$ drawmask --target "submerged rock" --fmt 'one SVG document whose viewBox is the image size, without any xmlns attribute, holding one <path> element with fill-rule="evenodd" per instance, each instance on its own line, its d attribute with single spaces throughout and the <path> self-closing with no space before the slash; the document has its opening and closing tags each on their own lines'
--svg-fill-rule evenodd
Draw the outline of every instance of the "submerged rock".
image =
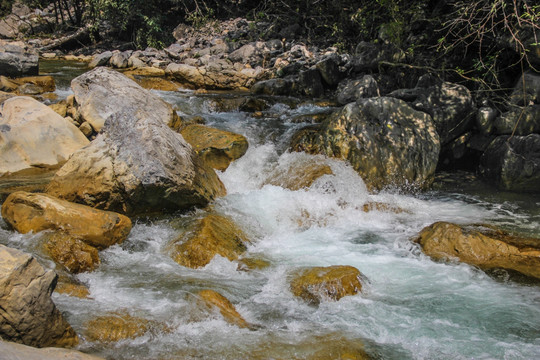
<svg viewBox="0 0 540 360">
<path fill-rule="evenodd" d="M 185 126 L 180 132 L 184 138 L 194 149 L 201 158 L 205 164 L 213 168 L 221 171 L 226 170 L 231 162 L 243 156 L 246 152 L 248 148 L 248 140 L 242 135 L 197 124 Z"/>
<path fill-rule="evenodd" d="M 309 188 L 316 180 L 325 175 L 333 175 L 333 171 L 326 161 L 321 156 L 312 156 L 306 155 L 307 158 L 300 157 L 292 159 L 293 160 L 285 165 L 289 166 L 278 166 L 270 173 L 266 182 L 268 184 L 282 187 L 294 191 L 305 188 Z"/>
<path fill-rule="evenodd" d="M 250 242 L 247 237 L 237 225 L 229 219 L 219 215 L 210 214 L 198 222 L 196 228 L 187 239 L 181 238 L 175 241 L 172 257 L 180 265 L 192 268 L 204 267 L 212 260 L 215 255 L 220 255 L 232 261 L 236 259 L 247 250 L 246 244 Z"/>
<path fill-rule="evenodd" d="M 336 301 L 345 296 L 354 295 L 361 291 L 362 287 L 360 280 L 362 276 L 359 270 L 351 266 L 331 266 L 327 267 L 315 267 L 301 270 L 294 275 L 290 287 L 292 292 L 295 296 L 299 297 L 308 302 L 317 304 L 323 301 Z"/>
<path fill-rule="evenodd" d="M 5 340 L 12 341 L 36 347 L 44 347 L 48 346 L 69 347 L 78 344 L 78 337 L 51 300 L 51 295 L 56 284 L 57 276 L 53 271 L 44 269 L 31 255 L 0 245 L 0 337 Z"/>
<path fill-rule="evenodd" d="M 540 191 L 540 134 L 531 134 L 526 136 L 500 136 L 494 139 L 480 158 L 479 174 L 486 180 L 505 190 L 531 192 L 536 192 Z"/>
<path fill-rule="evenodd" d="M 37 232 L 47 230 L 55 230 L 69 235 L 80 240 L 89 245 L 99 249 L 103 249 L 117 243 L 122 243 L 128 236 L 132 226 L 130 219 L 123 215 L 111 212 L 99 210 L 90 207 L 61 200 L 46 194 L 36 194 L 19 191 L 11 194 L 5 201 L 1 209 L 2 216 L 6 222 L 20 233 Z"/>
<path fill-rule="evenodd" d="M 381 97 L 360 100 L 349 104 L 333 114 L 318 127 L 304 128 L 293 137 L 291 148 L 296 151 L 303 151 L 313 154 L 321 154 L 347 160 L 360 175 L 370 189 L 381 189 L 388 186 L 404 187 L 409 186 L 425 187 L 431 183 L 438 160 L 440 148 L 439 138 L 429 115 L 413 109 L 403 101 L 393 98 Z"/>
<path fill-rule="evenodd" d="M 419 243 L 425 253 L 436 260 L 447 260 L 458 259 L 463 262 L 488 270 L 499 268 L 516 271 L 530 277 L 540 279 L 540 240 L 516 237 L 501 230 L 479 225 L 462 226 L 445 222 L 437 222 L 423 229 L 414 241 Z"/>
<path fill-rule="evenodd" d="M 136 85 L 133 81 L 118 73 L 104 68 L 98 68 L 76 79 L 87 94 L 81 100 L 96 111 L 92 113 L 105 124 L 98 136 L 90 145 L 75 153 L 65 165 L 59 170 L 46 191 L 55 196 L 107 210 L 132 214 L 167 211 L 174 211 L 195 206 L 204 206 L 216 197 L 225 194 L 225 188 L 213 170 L 202 163 L 192 148 L 181 136 L 166 126 L 173 118 L 172 108 L 161 100 L 154 102 L 154 95 Z M 134 89 L 140 97 L 134 96 L 127 100 L 122 97 Z M 107 98 L 107 105 L 97 103 L 97 99 Z M 123 84 L 127 84 L 127 88 L 119 89 Z M 96 107 L 90 106 L 96 100 Z M 87 89 L 95 89 L 95 94 Z"/>
<path fill-rule="evenodd" d="M 206 307 L 210 310 L 217 309 L 226 321 L 231 324 L 237 326 L 241 328 L 248 328 L 249 324 L 245 320 L 237 311 L 232 303 L 225 297 L 219 293 L 215 291 L 211 290 L 203 290 L 199 292 L 198 291 L 197 296 L 202 303 Z"/>
<path fill-rule="evenodd" d="M 86 326 L 85 336 L 91 341 L 103 343 L 109 343 L 127 339 L 132 339 L 141 336 L 151 329 L 152 323 L 148 320 L 130 315 L 124 311 L 122 312 L 117 312 L 98 317 L 86 323 L 85 328 Z"/>
<path fill-rule="evenodd" d="M 29 97 L 14 97 L 5 101 L 1 109 L 0 124 L 0 176 L 8 173 L 12 173 L 31 168 L 53 167 L 61 165 L 77 150 L 88 144 L 88 140 L 80 130 L 48 107 Z"/>
<path fill-rule="evenodd" d="M 45 252 L 58 264 L 63 266 L 72 273 L 79 273 L 93 270 L 100 264 L 100 260 L 97 248 L 93 247 L 74 237 L 63 233 L 54 233 L 46 235 L 46 240 L 44 244 Z"/>
</svg>

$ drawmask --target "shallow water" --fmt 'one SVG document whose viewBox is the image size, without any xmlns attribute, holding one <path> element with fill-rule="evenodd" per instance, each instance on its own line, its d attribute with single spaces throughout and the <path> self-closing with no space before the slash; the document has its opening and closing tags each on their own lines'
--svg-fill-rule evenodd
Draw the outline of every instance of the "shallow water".
<svg viewBox="0 0 540 360">
<path fill-rule="evenodd" d="M 462 224 L 489 223 L 538 237 L 540 196 L 500 193 L 474 181 L 444 182 L 436 190 L 412 195 L 389 191 L 376 194 L 368 193 L 361 178 L 345 163 L 285 150 L 291 135 L 304 125 L 290 122 L 295 115 L 325 110 L 317 106 L 294 100 L 273 105 L 258 118 L 236 110 L 218 113 L 213 105 L 215 95 L 184 92 L 157 92 L 185 115 L 202 115 L 209 125 L 244 134 L 251 144 L 247 154 L 219 175 L 228 190 L 228 195 L 215 201 L 212 211 L 232 217 L 253 241 L 245 257 L 265 259 L 271 264 L 268 268 L 246 272 L 237 271 L 237 263 L 218 257 L 203 269 L 187 269 L 175 263 L 167 253 L 169 244 L 182 233 L 187 225 L 204 215 L 204 210 L 152 219 L 138 218 L 127 241 L 101 252 L 102 265 L 96 271 L 76 276 L 90 288 L 90 298 L 84 300 L 55 293 L 54 300 L 78 333 L 84 335 L 87 320 L 111 311 L 126 310 L 131 314 L 166 324 L 169 331 L 150 331 L 136 339 L 105 345 L 83 340 L 79 349 L 113 359 L 236 359 L 306 359 L 325 338 L 338 345 L 360 344 L 376 359 L 540 359 L 540 286 L 506 280 L 504 272 L 495 278 L 465 264 L 432 262 L 410 240 L 424 227 L 441 220 Z M 293 297 L 288 287 L 287 275 L 300 266 L 353 265 L 365 275 L 363 294 L 343 298 L 337 302 L 323 302 L 317 308 Z M 253 329 L 241 329 L 228 324 L 219 316 L 201 317 L 193 303 L 193 294 L 202 289 L 213 289 L 227 297 L 248 322 L 255 325 Z M 292 191 L 270 180 L 282 170 L 315 161 L 327 162 L 334 174 L 321 177 L 310 188 Z M 19 235 L 4 228 L 0 230 L 0 243 L 24 249 L 34 249 L 41 235 Z M 401 211 L 363 211 L 362 205 L 370 201 L 388 203 Z M 41 259 L 47 266 L 53 265 L 45 259 Z"/>
</svg>

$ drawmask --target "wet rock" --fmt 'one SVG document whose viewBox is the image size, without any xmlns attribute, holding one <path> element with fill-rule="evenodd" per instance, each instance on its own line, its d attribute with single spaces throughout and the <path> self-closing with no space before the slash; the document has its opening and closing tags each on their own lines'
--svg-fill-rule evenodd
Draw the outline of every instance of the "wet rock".
<svg viewBox="0 0 540 360">
<path fill-rule="evenodd" d="M 325 175 L 333 175 L 332 169 L 330 167 L 322 157 L 310 156 L 306 156 L 306 158 L 299 158 L 287 164 L 289 166 L 278 166 L 269 174 L 268 179 L 265 183 L 289 189 L 294 191 L 305 188 L 309 188 L 316 180 Z"/>
<path fill-rule="evenodd" d="M 15 83 L 12 79 L 8 79 L 10 78 L 4 76 L 0 76 L 0 90 L 2 91 L 11 92 L 15 92 L 17 89 L 19 85 L 20 84 Z"/>
<path fill-rule="evenodd" d="M 334 87 L 338 85 L 342 77 L 338 64 L 339 62 L 339 58 L 336 54 L 335 56 L 331 56 L 323 60 L 319 61 L 316 65 L 316 67 L 320 74 L 325 84 L 330 87 Z"/>
<path fill-rule="evenodd" d="M 458 259 L 463 262 L 488 270 L 500 268 L 515 271 L 534 278 L 540 279 L 540 240 L 516 237 L 495 228 L 478 225 L 462 226 L 445 222 L 438 222 L 423 229 L 419 235 L 414 241 L 419 243 L 425 253 L 436 260 L 447 260 Z"/>
<path fill-rule="evenodd" d="M 103 66 L 107 65 L 113 54 L 111 51 L 106 51 L 102 53 L 94 55 L 94 56 L 92 60 L 89 64 L 88 66 L 91 70 L 92 69 L 96 67 Z"/>
<path fill-rule="evenodd" d="M 177 83 L 166 79 L 157 77 L 136 76 L 132 79 L 142 87 L 149 90 L 170 91 L 178 91 L 180 87 Z"/>
<path fill-rule="evenodd" d="M 386 203 L 378 202 L 369 202 L 365 204 L 364 204 L 362 208 L 363 211 L 366 212 L 376 211 L 383 212 L 390 212 L 396 214 L 404 213 L 404 212 L 408 213 L 409 211 L 405 210 L 401 207 Z"/>
<path fill-rule="evenodd" d="M 460 136 L 470 128 L 474 120 L 476 114 L 472 97 L 468 89 L 464 86 L 447 82 L 440 84 L 433 85 L 429 82 L 425 82 L 427 86 L 418 86 L 413 89 L 402 89 L 391 92 L 388 96 L 401 99 L 411 104 L 414 109 L 428 113 L 432 117 L 441 141 L 441 145 L 445 145 Z M 423 85 L 425 78 L 419 78 L 419 85 Z"/>
<path fill-rule="evenodd" d="M 268 95 L 290 95 L 293 83 L 290 79 L 272 79 L 268 80 L 265 80 L 255 83 L 251 89 L 251 92 L 255 94 Z"/>
<path fill-rule="evenodd" d="M 181 133 L 184 138 L 193 148 L 201 158 L 205 164 L 215 169 L 223 171 L 228 167 L 230 163 L 244 155 L 248 148 L 248 141 L 244 136 L 230 132 L 217 129 L 202 125 L 195 124 L 189 125 L 182 129 Z"/>
<path fill-rule="evenodd" d="M 19 85 L 19 92 L 21 87 L 26 84 L 30 84 L 34 85 L 39 88 L 39 94 L 46 92 L 54 92 L 56 89 L 54 78 L 51 76 L 34 76 L 30 77 L 26 77 L 18 78 L 13 80 L 14 83 Z"/>
<path fill-rule="evenodd" d="M 336 301 L 345 296 L 354 295 L 361 291 L 362 287 L 360 280 L 362 276 L 359 270 L 351 266 L 330 266 L 328 267 L 315 267 L 301 270 L 294 275 L 290 286 L 292 293 L 296 296 L 310 303 L 318 304 L 322 301 Z"/>
<path fill-rule="evenodd" d="M 78 78 L 81 86 L 86 89 L 95 87 L 95 91 L 88 91 L 88 96 L 77 100 L 83 108 L 86 103 L 95 102 L 97 111 L 92 110 L 105 125 L 95 140 L 88 146 L 73 155 L 70 159 L 58 172 L 47 189 L 50 194 L 73 202 L 77 202 L 107 210 L 130 214 L 179 210 L 197 206 L 204 206 L 216 197 L 225 194 L 225 188 L 213 170 L 204 165 L 188 143 L 165 124 L 174 121 L 172 108 L 160 99 L 155 100 L 153 95 L 122 75 L 104 68 L 99 68 Z M 98 99 L 104 99 L 108 105 L 99 104 Z M 138 96 L 130 96 L 129 91 L 138 92 Z M 110 84 L 112 91 L 107 87 L 98 84 Z M 122 89 L 117 88 L 123 84 L 128 86 Z"/>
<path fill-rule="evenodd" d="M 20 233 L 37 232 L 48 230 L 60 231 L 81 240 L 87 244 L 102 250 L 116 243 L 122 243 L 127 237 L 131 229 L 131 221 L 124 215 L 104 211 L 58 199 L 46 194 L 36 194 L 19 191 L 11 194 L 5 201 L 1 209 L 3 220 Z"/>
<path fill-rule="evenodd" d="M 133 316 L 124 311 L 121 311 L 98 317 L 85 324 L 86 329 L 85 336 L 91 341 L 103 343 L 109 343 L 127 339 L 133 339 L 143 335 L 150 330 L 152 323 L 148 320 Z"/>
<path fill-rule="evenodd" d="M 180 265 L 192 268 L 204 267 L 212 260 L 215 255 L 219 255 L 232 261 L 247 250 L 248 238 L 236 224 L 231 220 L 220 215 L 210 214 L 198 222 L 193 232 L 176 240 L 174 246 L 172 255 L 174 260 Z"/>
<path fill-rule="evenodd" d="M 237 326 L 241 328 L 248 328 L 249 324 L 245 320 L 237 311 L 232 303 L 225 297 L 219 293 L 215 291 L 211 290 L 203 290 L 199 292 L 198 291 L 197 296 L 202 304 L 206 307 L 211 311 L 215 309 L 219 310 L 222 317 L 229 323 L 233 325 Z"/>
<path fill-rule="evenodd" d="M 64 294 L 70 296 L 77 297 L 83 299 L 89 298 L 90 292 L 88 287 L 71 278 L 67 276 L 59 276 L 58 282 L 55 291 L 60 294 Z"/>
<path fill-rule="evenodd" d="M 353 80 L 346 80 L 340 83 L 338 87 L 337 94 L 337 100 L 339 104 L 344 105 L 362 98 L 367 98 L 379 96 L 379 90 L 378 85 L 375 79 L 370 75 L 364 75 L 361 79 Z"/>
<path fill-rule="evenodd" d="M 540 135 L 536 134 L 531 134 L 526 136 L 500 136 L 493 140 L 480 159 L 479 172 L 483 179 L 494 184 L 502 189 L 514 191 L 536 192 L 540 191 Z"/>
<path fill-rule="evenodd" d="M 440 148 L 439 139 L 430 116 L 413 109 L 401 100 L 386 97 L 366 99 L 346 105 L 343 109 L 337 111 L 318 127 L 305 128 L 293 136 L 291 148 L 296 151 L 304 151 L 311 154 L 320 154 L 341 159 L 347 160 L 360 175 L 370 189 L 381 189 L 388 186 L 409 187 L 407 186 L 425 187 L 432 181 L 439 155 Z"/>
<path fill-rule="evenodd" d="M 76 102 L 79 107 L 79 111 L 84 120 L 90 123 L 96 132 L 100 131 L 109 117 L 122 113 L 129 116 L 144 120 L 152 119 L 152 121 L 161 122 L 167 124 L 174 119 L 175 113 L 171 106 L 156 95 L 144 89 L 127 77 L 115 71 L 104 68 L 97 68 L 72 80 L 72 86 Z"/>
<path fill-rule="evenodd" d="M 22 43 L 7 43 L 0 40 L 0 75 L 11 77 L 14 77 L 38 75 L 39 71 L 38 61 L 39 59 L 38 54 L 32 49 Z"/>
<path fill-rule="evenodd" d="M 310 97 L 314 97 L 316 98 L 322 96 L 324 93 L 324 88 L 322 83 L 322 79 L 320 73 L 317 69 L 313 69 L 300 72 L 298 77 L 298 81 L 295 83 L 296 89 L 300 94 Z"/>
<path fill-rule="evenodd" d="M 0 126 L 0 175 L 7 173 L 13 173 L 25 169 L 36 167 L 53 167 L 61 165 L 77 150 L 88 144 L 88 140 L 78 129 L 48 107 L 29 97 L 15 97 L 5 101 L 1 109 Z"/>
<path fill-rule="evenodd" d="M 540 132 L 540 105 L 534 105 L 530 106 L 515 108 L 507 112 L 496 118 L 493 122 L 493 134 L 498 135 L 519 135 L 523 136 Z"/>
<path fill-rule="evenodd" d="M 272 265 L 271 264 L 270 262 L 262 258 L 256 257 L 245 257 L 243 258 L 238 260 L 238 265 L 237 270 L 242 271 L 262 270 L 263 269 L 267 268 Z"/>
<path fill-rule="evenodd" d="M 86 354 L 75 350 L 56 348 L 57 347 L 44 348 L 38 349 L 34 347 L 18 344 L 0 340 L 0 353 L 4 355 L 6 360 L 57 360 L 61 359 L 78 360 L 104 360 L 104 358 Z"/>
<path fill-rule="evenodd" d="M 53 271 L 46 271 L 31 255 L 0 245 L 0 335 L 2 339 L 37 347 L 55 346 L 62 347 L 69 347 L 78 344 L 78 337 L 55 306 L 50 297 L 56 284 L 57 276 Z"/>
<path fill-rule="evenodd" d="M 60 232 L 57 233 L 47 234 L 44 246 L 45 252 L 58 264 L 65 267 L 70 272 L 75 274 L 83 272 L 92 271 L 100 264 L 100 261 L 97 249 L 74 237 Z"/>
</svg>

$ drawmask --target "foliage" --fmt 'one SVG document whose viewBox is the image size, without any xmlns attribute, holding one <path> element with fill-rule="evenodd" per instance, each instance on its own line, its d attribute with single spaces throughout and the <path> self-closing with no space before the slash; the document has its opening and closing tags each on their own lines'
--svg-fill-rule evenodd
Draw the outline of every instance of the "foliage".
<svg viewBox="0 0 540 360">
<path fill-rule="evenodd" d="M 5 16 L 7 15 L 11 12 L 11 8 L 14 1 L 15 0 L 0 0 L 0 18 Z"/>
</svg>

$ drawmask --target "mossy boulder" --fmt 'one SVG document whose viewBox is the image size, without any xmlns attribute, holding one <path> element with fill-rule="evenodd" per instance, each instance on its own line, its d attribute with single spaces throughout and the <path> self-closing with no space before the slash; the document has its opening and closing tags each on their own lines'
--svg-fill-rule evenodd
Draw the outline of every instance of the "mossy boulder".
<svg viewBox="0 0 540 360">
<path fill-rule="evenodd" d="M 290 286 L 292 293 L 296 296 L 310 303 L 318 304 L 322 301 L 336 301 L 345 296 L 354 295 L 360 292 L 362 288 L 361 281 L 362 275 L 359 270 L 351 266 L 330 266 L 328 267 L 314 267 L 300 270 L 294 274 Z"/>
<path fill-rule="evenodd" d="M 246 251 L 249 240 L 242 230 L 230 219 L 216 214 L 210 214 L 197 222 L 194 231 L 187 234 L 176 240 L 173 246 L 172 258 L 180 265 L 192 268 L 198 268 L 206 266 L 217 254 L 232 261 L 237 259 L 240 255 Z"/>
<path fill-rule="evenodd" d="M 445 222 L 437 222 L 423 229 L 415 240 L 426 254 L 436 260 L 450 260 L 455 259 L 478 267 L 485 270 L 500 269 L 512 270 L 533 278 L 540 279 L 540 240 L 514 236 L 504 231 L 491 227 L 476 225 L 463 226 Z"/>
</svg>

